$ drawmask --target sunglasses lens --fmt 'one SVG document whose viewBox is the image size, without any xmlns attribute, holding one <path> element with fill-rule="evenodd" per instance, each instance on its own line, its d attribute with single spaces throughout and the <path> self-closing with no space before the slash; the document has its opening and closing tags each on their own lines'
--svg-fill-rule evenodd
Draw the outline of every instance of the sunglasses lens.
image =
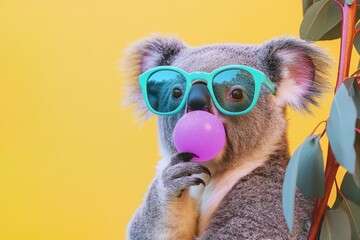
<svg viewBox="0 0 360 240">
<path fill-rule="evenodd" d="M 213 80 L 213 88 L 216 99 L 221 107 L 226 110 L 230 112 L 240 112 L 244 111 L 250 107 L 254 99 L 255 89 L 255 84 L 254 77 L 248 71 L 241 69 L 229 69 L 221 72 L 216 75 Z"/>
<path fill-rule="evenodd" d="M 185 92 L 186 85 L 186 81 L 185 77 L 181 74 L 175 71 L 171 70 L 161 70 L 154 73 L 148 78 L 146 86 L 147 93 L 147 97 L 150 105 L 155 111 L 162 113 L 168 113 L 173 111 L 179 107 L 183 99 Z"/>
</svg>

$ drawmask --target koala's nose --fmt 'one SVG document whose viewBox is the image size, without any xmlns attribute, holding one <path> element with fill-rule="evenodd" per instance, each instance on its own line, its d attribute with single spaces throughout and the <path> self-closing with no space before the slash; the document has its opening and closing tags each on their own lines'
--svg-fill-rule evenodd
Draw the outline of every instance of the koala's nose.
<svg viewBox="0 0 360 240">
<path fill-rule="evenodd" d="M 210 95 L 208 90 L 206 84 L 202 83 L 195 83 L 191 88 L 189 94 L 187 103 L 188 109 L 187 108 L 188 111 L 199 110 L 208 110 L 210 106 Z"/>
</svg>

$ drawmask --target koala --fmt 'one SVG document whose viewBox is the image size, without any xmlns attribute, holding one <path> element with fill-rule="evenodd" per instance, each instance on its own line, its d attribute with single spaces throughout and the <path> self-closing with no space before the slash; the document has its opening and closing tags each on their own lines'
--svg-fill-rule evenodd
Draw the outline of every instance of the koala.
<svg viewBox="0 0 360 240">
<path fill-rule="evenodd" d="M 256 69 L 264 73 L 276 87 L 276 93 L 272 94 L 262 86 L 257 104 L 249 113 L 236 116 L 230 116 L 218 111 L 206 88 L 199 89 L 203 82 L 193 84 L 184 108 L 176 114 L 157 117 L 161 158 L 158 164 L 155 177 L 148 190 L 141 206 L 137 209 L 128 226 L 127 239 L 200 239 L 299 239 L 306 238 L 314 203 L 313 199 L 305 197 L 297 190 L 295 202 L 294 226 L 291 232 L 287 228 L 282 209 L 282 188 L 286 167 L 290 158 L 287 133 L 286 107 L 290 106 L 299 111 L 310 112 L 311 105 L 318 105 L 317 100 L 329 87 L 326 77 L 331 64 L 330 58 L 324 51 L 308 42 L 290 37 L 282 37 L 268 41 L 258 45 L 234 44 L 218 44 L 193 47 L 172 36 L 152 35 L 133 44 L 126 53 L 123 66 L 126 76 L 128 89 L 126 101 L 136 106 L 138 112 L 147 117 L 151 115 L 144 101 L 138 80 L 141 73 L 158 66 L 173 66 L 188 72 L 211 72 L 220 67 L 231 65 L 245 65 Z M 220 154 L 209 161 L 201 163 L 191 161 L 195 154 L 187 152 L 177 152 L 173 139 L 173 130 L 178 120 L 185 114 L 194 110 L 203 110 L 215 115 L 223 123 L 226 133 L 226 143 Z M 155 87 L 149 90 L 149 102 L 168 110 L 173 102 L 168 99 L 174 90 L 170 88 L 158 94 Z M 226 89 L 219 89 L 219 94 L 229 94 Z M 160 84 L 170 84 L 165 81 Z M 160 94 L 163 98 L 156 96 Z"/>
</svg>

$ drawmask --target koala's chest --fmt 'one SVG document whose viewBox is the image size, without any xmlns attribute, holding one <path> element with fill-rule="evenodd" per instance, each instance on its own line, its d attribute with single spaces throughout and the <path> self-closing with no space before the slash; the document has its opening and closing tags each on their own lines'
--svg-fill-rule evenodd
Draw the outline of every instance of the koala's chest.
<svg viewBox="0 0 360 240">
<path fill-rule="evenodd" d="M 198 232 L 200 236 L 203 232 L 225 196 L 241 178 L 249 174 L 256 168 L 262 164 L 258 162 L 256 163 L 250 163 L 245 166 L 243 165 L 237 168 L 231 170 L 225 173 L 220 176 L 215 177 L 209 180 L 205 188 L 199 187 L 191 187 L 190 192 L 191 196 L 197 199 L 199 208 L 199 219 Z"/>
</svg>

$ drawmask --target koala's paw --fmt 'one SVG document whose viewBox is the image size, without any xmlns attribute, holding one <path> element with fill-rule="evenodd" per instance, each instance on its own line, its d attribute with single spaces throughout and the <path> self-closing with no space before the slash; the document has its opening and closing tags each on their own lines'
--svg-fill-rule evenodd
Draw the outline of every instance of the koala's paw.
<svg viewBox="0 0 360 240">
<path fill-rule="evenodd" d="M 190 162 L 191 159 L 197 155 L 190 153 L 186 152 L 184 153 L 179 153 L 173 156 L 170 165 L 162 172 L 161 178 L 163 186 L 166 190 L 169 196 L 180 197 L 185 189 L 191 186 L 203 184 L 205 187 L 205 182 L 197 176 L 192 176 L 196 174 L 200 174 L 204 173 L 210 176 L 212 176 L 208 168 L 198 163 Z"/>
</svg>

